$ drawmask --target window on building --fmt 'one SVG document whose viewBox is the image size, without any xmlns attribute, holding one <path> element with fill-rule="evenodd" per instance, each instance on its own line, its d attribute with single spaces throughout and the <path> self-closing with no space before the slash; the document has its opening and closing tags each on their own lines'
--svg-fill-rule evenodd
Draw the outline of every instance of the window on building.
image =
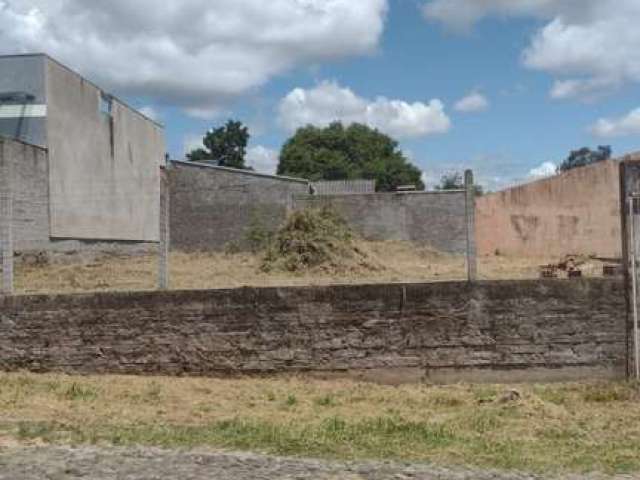
<svg viewBox="0 0 640 480">
<path fill-rule="evenodd" d="M 99 111 L 103 114 L 108 116 L 112 116 L 113 98 L 107 94 L 101 93 L 100 98 L 99 107 Z"/>
<path fill-rule="evenodd" d="M 110 149 L 111 157 L 114 158 L 115 154 L 114 122 L 113 111 L 113 97 L 101 92 L 99 102 L 99 109 L 100 113 L 104 115 L 107 120 L 108 118 L 109 133 L 109 137 Z"/>
</svg>

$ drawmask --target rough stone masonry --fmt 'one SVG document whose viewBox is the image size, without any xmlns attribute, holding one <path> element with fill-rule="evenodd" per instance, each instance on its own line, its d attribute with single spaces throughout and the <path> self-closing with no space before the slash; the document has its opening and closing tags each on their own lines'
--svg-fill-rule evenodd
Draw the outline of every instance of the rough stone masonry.
<svg viewBox="0 0 640 480">
<path fill-rule="evenodd" d="M 451 382 L 459 379 L 501 381 L 571 379 L 626 376 L 627 332 L 624 283 L 620 280 L 586 279 L 573 281 L 551 280 L 311 287 L 293 288 L 249 288 L 230 290 L 123 293 L 63 296 L 20 296 L 0 298 L 0 369 L 44 372 L 185 375 L 220 375 L 310 372 L 326 376 L 343 375 L 392 383 L 415 381 Z"/>
</svg>

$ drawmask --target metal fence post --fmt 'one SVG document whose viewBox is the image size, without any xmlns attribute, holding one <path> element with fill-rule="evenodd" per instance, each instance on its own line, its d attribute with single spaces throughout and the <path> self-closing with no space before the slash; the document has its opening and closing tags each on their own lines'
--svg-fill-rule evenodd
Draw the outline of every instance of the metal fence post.
<svg viewBox="0 0 640 480">
<path fill-rule="evenodd" d="M 6 143 L 0 139 L 0 254 L 2 257 L 2 282 L 0 293 L 11 296 L 14 292 L 14 259 L 13 236 L 12 227 L 13 217 L 12 175 L 10 163 L 7 157 L 6 150 Z"/>
<path fill-rule="evenodd" d="M 170 242 L 170 225 L 169 220 L 170 214 L 169 210 L 170 206 L 168 176 L 166 167 L 160 167 L 160 188 L 159 237 L 159 246 L 158 283 L 159 290 L 167 290 L 169 287 L 169 264 Z"/>
<path fill-rule="evenodd" d="M 471 170 L 465 171 L 466 211 L 467 248 L 466 258 L 468 281 L 472 282 L 477 280 L 477 256 L 476 239 L 475 216 L 475 194 L 476 196 L 473 174 Z"/>
</svg>

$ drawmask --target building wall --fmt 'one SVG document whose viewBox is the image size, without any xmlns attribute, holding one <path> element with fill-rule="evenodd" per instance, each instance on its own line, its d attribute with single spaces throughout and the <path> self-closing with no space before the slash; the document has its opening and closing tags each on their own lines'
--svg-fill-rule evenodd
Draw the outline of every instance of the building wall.
<svg viewBox="0 0 640 480">
<path fill-rule="evenodd" d="M 619 162 L 615 159 L 593 165 L 574 169 L 559 175 L 477 198 L 476 223 L 478 251 L 480 255 L 502 254 L 521 256 L 560 256 L 568 254 L 593 254 L 603 257 L 621 257 L 621 232 Z"/>
<path fill-rule="evenodd" d="M 328 205 L 335 209 L 351 226 L 365 238 L 371 240 L 403 240 L 431 246 L 441 251 L 455 253 L 465 253 L 467 243 L 466 218 L 466 200 L 464 191 L 452 191 L 450 192 L 352 194 L 324 196 L 295 196 L 294 201 L 294 208 L 298 209 Z"/>
<path fill-rule="evenodd" d="M 49 236 L 49 161 L 46 149 L 11 139 L 0 137 L 0 172 L 4 172 L 7 165 L 11 177 L 9 182 L 0 182 L 0 199 L 12 195 L 13 203 L 12 236 L 15 251 L 21 258 L 32 259 L 34 254 L 40 259 L 64 258 L 74 262 L 79 256 L 85 260 L 107 253 L 134 254 L 147 253 L 154 248 L 154 243 L 136 242 L 115 242 L 54 239 Z"/>
<path fill-rule="evenodd" d="M 623 281 L 595 279 L 570 281 L 465 282 L 400 285 L 344 286 L 102 294 L 65 296 L 0 297 L 0 369 L 43 372 L 184 375 L 214 375 L 313 372 L 328 376 L 340 375 L 393 383 L 412 381 L 454 382 L 459 380 L 503 382 L 593 379 L 600 377 L 624 378 L 627 370 L 627 336 L 625 291 Z"/>
<path fill-rule="evenodd" d="M 241 246 L 253 224 L 265 230 L 275 230 L 284 220 L 293 195 L 308 192 L 308 181 L 258 174 L 251 172 L 184 162 L 173 162 L 169 171 L 170 207 L 170 227 L 172 248 L 180 250 L 221 250 L 231 243 Z"/>
<path fill-rule="evenodd" d="M 40 55 L 32 56 L 10 56 L 0 57 L 0 96 L 13 92 L 22 92 L 33 96 L 33 100 L 27 104 L 17 104 L 13 102 L 0 101 L 0 135 L 10 138 L 15 138 L 30 144 L 46 147 L 46 110 L 45 57 Z"/>
<path fill-rule="evenodd" d="M 52 237 L 92 240 L 157 241 L 159 237 L 159 168 L 164 160 L 165 150 L 163 128 L 117 100 L 113 100 L 111 117 L 100 111 L 101 90 L 75 73 L 47 57 L 46 64 L 46 79 L 48 106 L 47 128 L 50 165 L 50 224 Z"/>
</svg>

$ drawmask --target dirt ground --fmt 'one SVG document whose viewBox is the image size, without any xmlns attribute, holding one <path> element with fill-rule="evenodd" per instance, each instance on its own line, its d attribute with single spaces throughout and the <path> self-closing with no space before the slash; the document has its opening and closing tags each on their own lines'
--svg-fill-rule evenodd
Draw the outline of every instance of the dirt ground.
<svg viewBox="0 0 640 480">
<path fill-rule="evenodd" d="M 451 281 L 466 279 L 466 269 L 464 257 L 439 252 L 407 243 L 391 242 L 362 242 L 360 248 L 366 251 L 374 268 L 348 269 L 344 271 L 329 271 L 318 269 L 305 273 L 271 272 L 267 273 L 260 270 L 261 256 L 248 253 L 188 253 L 172 252 L 170 259 L 171 289 L 201 289 L 232 288 L 246 286 L 278 286 L 317 285 L 341 283 L 373 283 Z M 130 257 L 113 255 L 89 261 L 55 261 L 45 265 L 18 264 L 16 268 L 16 290 L 19 294 L 109 291 L 151 290 L 155 288 L 158 261 L 156 255 L 145 255 Z M 493 280 L 539 278 L 539 265 L 559 262 L 560 258 L 548 257 L 517 258 L 493 255 L 479 258 L 478 267 L 480 278 Z M 590 277 L 602 275 L 603 262 L 588 259 L 581 267 L 584 275 Z"/>
<path fill-rule="evenodd" d="M 517 473 L 441 468 L 424 464 L 401 464 L 373 462 L 343 463 L 304 459 L 291 459 L 254 454 L 204 451 L 177 451 L 148 448 L 46 447 L 0 449 L 0 480 L 86 479 L 97 480 L 148 480 L 152 479 L 177 480 L 356 480 L 539 480 L 546 478 L 560 478 Z M 623 475 L 615 477 L 598 475 L 572 475 L 561 477 L 567 480 L 601 480 L 608 478 L 615 480 L 631 479 L 635 477 Z"/>
</svg>

